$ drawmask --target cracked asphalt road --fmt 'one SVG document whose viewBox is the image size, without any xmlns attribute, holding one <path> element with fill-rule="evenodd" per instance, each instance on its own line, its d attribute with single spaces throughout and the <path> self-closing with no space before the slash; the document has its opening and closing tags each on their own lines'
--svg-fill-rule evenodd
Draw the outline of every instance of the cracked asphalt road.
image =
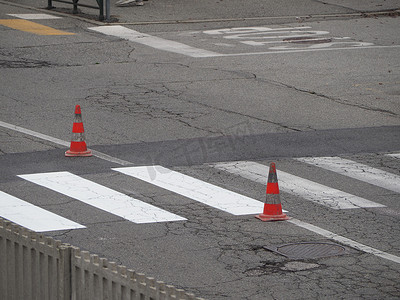
<svg viewBox="0 0 400 300">
<path fill-rule="evenodd" d="M 400 160 L 385 154 L 400 151 L 399 58 L 398 12 L 381 12 L 398 9 L 397 1 L 308 1 L 300 3 L 251 0 L 244 11 L 242 2 L 205 1 L 187 4 L 180 1 L 150 0 L 142 7 L 119 8 L 112 6 L 113 13 L 125 27 L 148 35 L 216 53 L 221 56 L 197 58 L 159 49 L 90 30 L 93 24 L 67 15 L 55 20 L 35 20 L 41 24 L 76 34 L 68 36 L 38 36 L 0 26 L 0 100 L 3 108 L 0 112 L 0 121 L 18 126 L 69 142 L 75 104 L 81 104 L 87 142 L 90 148 L 131 163 L 135 166 L 157 164 L 260 201 L 265 200 L 265 185 L 215 168 L 212 163 L 234 161 L 255 161 L 264 165 L 275 160 L 278 172 L 282 171 L 383 204 L 387 207 L 335 210 L 306 200 L 289 192 L 281 192 L 283 206 L 291 217 L 399 258 L 400 210 L 398 193 L 297 161 L 297 157 L 339 156 L 400 175 Z M 349 252 L 344 255 L 311 259 L 291 259 L 263 247 L 305 242 L 337 242 L 333 236 L 322 235 L 289 222 L 263 223 L 251 216 L 234 216 L 145 182 L 112 171 L 118 164 L 96 157 L 72 160 L 64 158 L 65 146 L 0 126 L 0 190 L 85 225 L 86 229 L 48 232 L 52 236 L 208 299 L 396 299 L 400 297 L 398 283 L 400 264 L 348 245 Z M 67 171 L 184 217 L 188 221 L 145 224 L 136 224 L 58 193 L 19 179 L 18 174 Z M 247 39 L 234 39 L 232 31 L 257 30 L 263 32 L 287 27 L 302 32 L 327 32 L 318 43 L 288 43 L 276 38 L 271 46 L 251 46 Z M 0 0 L 0 19 L 10 18 L 9 13 L 37 13 L 34 0 L 20 0 L 10 3 Z M 289 46 L 291 51 L 276 49 Z M 215 30 L 224 34 L 210 35 Z"/>
</svg>

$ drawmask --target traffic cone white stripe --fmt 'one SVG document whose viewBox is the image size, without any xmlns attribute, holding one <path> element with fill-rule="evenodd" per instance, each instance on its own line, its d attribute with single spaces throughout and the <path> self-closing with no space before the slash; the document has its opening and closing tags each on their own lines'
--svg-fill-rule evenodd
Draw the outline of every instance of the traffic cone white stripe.
<svg viewBox="0 0 400 300">
<path fill-rule="evenodd" d="M 255 217 L 263 221 L 272 221 L 287 220 L 290 218 L 282 212 L 282 208 L 280 198 L 278 180 L 276 172 L 276 168 L 275 163 L 271 163 L 270 165 L 268 178 L 266 192 L 266 200 L 264 206 L 263 212 Z"/>
<path fill-rule="evenodd" d="M 280 190 L 324 206 L 334 209 L 354 209 L 361 208 L 384 207 L 386 206 L 355 195 L 351 194 L 323 185 L 294 175 L 281 171 L 279 173 L 279 182 Z M 254 162 L 246 161 L 241 161 L 239 162 L 225 162 L 212 165 L 216 168 L 248 179 L 265 185 L 265 174 L 269 171 L 268 166 Z"/>
<path fill-rule="evenodd" d="M 65 152 L 65 156 L 70 157 L 88 156 L 92 156 L 92 154 L 91 150 L 87 149 L 87 146 L 85 140 L 83 123 L 82 122 L 81 109 L 79 105 L 76 105 L 75 110 L 75 117 L 73 125 L 72 133 L 72 137 L 70 147 L 70 149 Z"/>
</svg>

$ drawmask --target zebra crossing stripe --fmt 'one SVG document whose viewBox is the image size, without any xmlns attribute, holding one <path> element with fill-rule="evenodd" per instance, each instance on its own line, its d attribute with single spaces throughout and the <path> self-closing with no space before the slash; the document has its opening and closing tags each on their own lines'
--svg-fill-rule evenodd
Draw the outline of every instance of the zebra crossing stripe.
<svg viewBox="0 0 400 300">
<path fill-rule="evenodd" d="M 61 19 L 61 17 L 56 16 L 48 14 L 38 13 L 40 14 L 6 14 L 13 17 L 18 18 L 29 20 L 38 20 L 57 19 Z"/>
<path fill-rule="evenodd" d="M 260 201 L 250 198 L 197 179 L 161 166 L 145 166 L 141 167 L 132 167 L 112 168 L 114 170 L 139 179 L 184 196 L 191 199 L 234 215 L 238 215 L 257 214 L 263 211 L 264 204 Z"/>
<path fill-rule="evenodd" d="M 46 210 L 4 192 L 0 191 L 0 207 L 1 217 L 27 228 L 33 231 L 38 232 L 65 230 L 85 228 L 86 227 L 77 223 Z"/>
<path fill-rule="evenodd" d="M 118 216 L 135 223 L 149 223 L 187 220 L 184 218 L 149 204 L 128 196 L 124 194 L 101 185 L 68 172 L 52 172 L 50 173 L 42 173 L 22 175 L 17 175 L 21 178 L 63 194 L 80 201 Z"/>
<path fill-rule="evenodd" d="M 399 193 L 400 193 L 400 176 L 356 162 L 351 160 L 345 159 L 338 157 L 311 157 L 309 158 L 297 158 L 296 160 L 309 164 L 347 176 L 374 185 Z"/>
<path fill-rule="evenodd" d="M 400 153 L 393 153 L 391 154 L 386 154 L 386 155 L 391 157 L 394 158 L 400 159 Z"/>
<path fill-rule="evenodd" d="M 88 29 L 102 33 L 106 35 L 114 36 L 134 42 L 148 46 L 157 49 L 180 54 L 186 55 L 192 57 L 209 57 L 222 56 L 218 53 L 198 48 L 193 47 L 174 41 L 161 38 L 143 33 L 138 32 L 134 30 L 118 25 L 111 26 L 106 26 L 92 27 Z"/>
<path fill-rule="evenodd" d="M 385 207 L 385 206 L 357 196 L 313 182 L 309 180 L 298 177 L 282 171 L 278 171 L 277 174 L 278 177 L 280 190 L 300 197 L 313 202 L 335 209 L 347 209 L 360 208 L 381 207 Z M 251 180 L 259 183 L 266 184 L 266 177 L 269 171 L 269 167 L 258 163 L 246 161 L 217 163 L 212 165 L 213 167 Z"/>
</svg>

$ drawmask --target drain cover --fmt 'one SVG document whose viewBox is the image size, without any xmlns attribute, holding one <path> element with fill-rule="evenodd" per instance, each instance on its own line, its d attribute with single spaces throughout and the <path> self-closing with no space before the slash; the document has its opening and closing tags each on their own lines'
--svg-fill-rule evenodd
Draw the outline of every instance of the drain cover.
<svg viewBox="0 0 400 300">
<path fill-rule="evenodd" d="M 347 254 L 348 252 L 346 248 L 338 244 L 331 243 L 325 242 L 304 242 L 302 243 L 295 243 L 276 246 L 264 246 L 264 248 L 292 259 L 313 259 L 325 257 L 335 256 Z"/>
</svg>

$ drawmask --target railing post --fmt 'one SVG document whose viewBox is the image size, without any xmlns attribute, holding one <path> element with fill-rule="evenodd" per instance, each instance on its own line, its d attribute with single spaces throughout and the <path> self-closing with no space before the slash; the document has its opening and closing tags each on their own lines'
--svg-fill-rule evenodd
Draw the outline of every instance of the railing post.
<svg viewBox="0 0 400 300">
<path fill-rule="evenodd" d="M 59 246 L 60 255 L 59 264 L 59 299 L 62 300 L 70 300 L 71 298 L 71 246 L 70 246 L 66 244 Z"/>
<path fill-rule="evenodd" d="M 19 226 L 0 218 L 0 299 L 22 299 L 26 300 L 39 299 L 75 300 L 88 299 L 151 299 L 164 300 L 168 299 L 203 300 L 174 287 L 161 282 L 157 282 L 152 278 L 128 269 L 124 266 L 119 266 L 115 263 L 91 254 L 87 251 L 82 251 L 78 248 L 35 232 L 26 230 Z"/>
<path fill-rule="evenodd" d="M 102 21 L 104 20 L 104 1 L 102 0 L 97 0 L 97 1 L 99 8 L 99 20 Z"/>
<path fill-rule="evenodd" d="M 106 21 L 108 21 L 109 23 L 110 19 L 110 0 L 106 0 Z"/>
<path fill-rule="evenodd" d="M 80 6 L 92 8 L 99 9 L 99 20 L 102 21 L 105 19 L 104 14 L 104 6 L 106 6 L 106 15 L 107 21 L 110 21 L 110 0 L 106 0 L 106 3 L 104 3 L 104 0 L 96 0 L 97 4 L 97 7 L 92 5 L 86 4 L 78 4 L 79 0 L 73 0 L 69 2 L 65 0 L 48 0 L 48 4 L 47 9 L 52 9 L 54 8 L 52 4 L 53 1 L 58 2 L 66 3 L 70 3 L 73 4 L 73 9 L 72 13 L 74 14 L 78 14 L 79 13 L 78 8 L 78 6 Z"/>
<path fill-rule="evenodd" d="M 7 258 L 7 241 L 6 226 L 5 222 L 8 222 L 0 218 L 0 228 L 1 232 L 0 241 L 0 270 L 1 268 L 0 277 L 0 298 L 3 299 L 8 299 L 8 293 L 7 286 L 9 285 L 9 281 L 11 281 L 12 280 L 8 278 L 8 273 L 7 262 L 9 258 Z"/>
<path fill-rule="evenodd" d="M 80 0 L 73 0 L 73 14 L 78 14 L 78 1 Z"/>
</svg>

